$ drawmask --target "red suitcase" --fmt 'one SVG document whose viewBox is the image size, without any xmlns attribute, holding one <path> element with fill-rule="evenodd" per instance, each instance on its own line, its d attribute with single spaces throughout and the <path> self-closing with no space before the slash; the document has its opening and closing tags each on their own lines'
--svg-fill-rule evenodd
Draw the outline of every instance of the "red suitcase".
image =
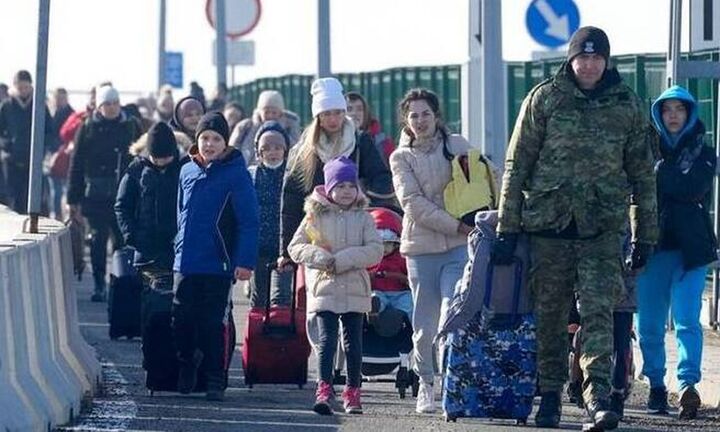
<svg viewBox="0 0 720 432">
<path fill-rule="evenodd" d="M 290 307 L 280 306 L 255 307 L 250 310 L 245 328 L 244 343 L 242 351 L 242 358 L 245 381 L 246 385 L 251 388 L 256 384 L 296 384 L 301 388 L 307 383 L 308 363 L 310 347 L 306 334 L 305 315 L 305 309 L 297 307 L 298 277 L 293 282 L 293 290 Z M 276 264 L 268 264 L 269 272 L 276 271 Z M 268 294 L 266 298 L 270 299 L 270 276 L 267 283 Z"/>
</svg>

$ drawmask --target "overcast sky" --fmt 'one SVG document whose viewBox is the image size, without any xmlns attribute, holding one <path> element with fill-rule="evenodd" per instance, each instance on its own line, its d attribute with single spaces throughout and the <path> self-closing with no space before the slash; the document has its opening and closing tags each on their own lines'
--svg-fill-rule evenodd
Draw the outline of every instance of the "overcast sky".
<svg viewBox="0 0 720 432">
<path fill-rule="evenodd" d="M 49 87 L 64 86 L 73 91 L 83 92 L 98 81 L 109 79 L 127 96 L 153 90 L 157 80 L 157 38 L 158 0 L 52 0 L 48 82 Z M 370 71 L 399 66 L 457 64 L 466 60 L 468 55 L 468 0 L 331 0 L 332 66 L 334 72 Z M 256 65 L 237 67 L 235 80 L 241 82 L 264 76 L 274 76 L 292 73 L 313 73 L 316 66 L 316 0 L 262 0 L 262 16 L 255 30 L 246 37 L 256 42 Z M 595 25 L 606 29 L 610 37 L 613 54 L 661 52 L 667 48 L 669 0 L 576 0 L 580 11 L 582 25 Z M 198 80 L 209 95 L 215 84 L 215 73 L 211 61 L 211 46 L 215 34 L 205 18 L 205 0 L 168 0 L 167 50 L 184 52 L 185 89 L 191 80 Z M 34 72 L 38 0 L 0 0 L 0 82 L 10 82 L 15 71 L 24 67 Z M 530 38 L 525 27 L 525 13 L 531 0 L 503 0 L 503 53 L 506 60 L 528 60 L 533 52 L 543 49 Z"/>
</svg>

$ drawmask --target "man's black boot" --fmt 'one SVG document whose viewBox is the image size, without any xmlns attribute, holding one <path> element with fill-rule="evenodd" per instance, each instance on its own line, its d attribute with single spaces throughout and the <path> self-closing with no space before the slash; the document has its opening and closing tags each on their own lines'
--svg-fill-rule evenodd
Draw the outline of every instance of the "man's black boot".
<svg viewBox="0 0 720 432">
<path fill-rule="evenodd" d="M 620 420 L 622 420 L 624 416 L 624 408 L 625 396 L 622 391 L 612 391 L 610 398 L 610 409 L 617 414 Z"/>
<path fill-rule="evenodd" d="M 586 404 L 586 410 L 591 420 L 598 429 L 605 430 L 613 430 L 617 428 L 620 417 L 613 411 L 609 407 L 608 401 L 604 399 L 594 399 L 587 403 Z"/>
<path fill-rule="evenodd" d="M 560 424 L 562 404 L 561 396 L 561 392 L 557 391 L 541 392 L 541 401 L 538 411 L 535 416 L 535 423 L 537 427 L 548 428 L 558 428 Z"/>
</svg>

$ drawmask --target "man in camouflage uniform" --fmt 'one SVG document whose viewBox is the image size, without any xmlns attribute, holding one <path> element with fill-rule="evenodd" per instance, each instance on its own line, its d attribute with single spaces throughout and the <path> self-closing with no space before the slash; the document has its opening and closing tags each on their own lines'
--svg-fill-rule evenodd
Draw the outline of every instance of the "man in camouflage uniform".
<svg viewBox="0 0 720 432">
<path fill-rule="evenodd" d="M 537 323 L 539 382 L 542 399 L 535 421 L 539 427 L 559 427 L 561 407 L 561 392 L 568 376 L 566 324 L 573 293 L 577 292 L 582 303 L 583 351 L 580 363 L 584 373 L 583 394 L 589 416 L 599 429 L 616 429 L 619 418 L 609 407 L 613 320 L 612 312 L 616 297 L 622 290 L 621 267 L 621 239 L 629 212 L 633 233 L 631 253 L 632 268 L 643 267 L 657 238 L 655 183 L 651 154 L 646 139 L 647 122 L 641 101 L 623 81 L 615 68 L 608 68 L 610 48 L 606 34 L 598 28 L 585 27 L 578 30 L 571 39 L 566 62 L 554 77 L 536 86 L 526 98 L 521 108 L 508 149 L 501 195 L 497 242 L 493 249 L 493 261 L 499 265 L 511 263 L 519 232 L 530 234 L 532 263 L 531 280 Z"/>
</svg>

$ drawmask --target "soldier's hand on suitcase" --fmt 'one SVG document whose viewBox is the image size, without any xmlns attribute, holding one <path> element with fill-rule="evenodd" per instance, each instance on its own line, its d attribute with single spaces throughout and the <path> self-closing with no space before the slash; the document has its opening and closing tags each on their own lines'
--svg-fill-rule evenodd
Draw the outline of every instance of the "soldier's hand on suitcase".
<svg viewBox="0 0 720 432">
<path fill-rule="evenodd" d="M 494 265 L 511 265 L 514 259 L 514 253 L 517 246 L 518 237 L 518 233 L 499 233 L 494 243 L 491 252 L 491 260 Z"/>
<path fill-rule="evenodd" d="M 240 267 L 236 267 L 234 271 L 234 278 L 237 280 L 242 281 L 246 281 L 250 279 L 252 275 L 252 271 L 248 269 Z"/>
<path fill-rule="evenodd" d="M 458 233 L 468 236 L 472 231 L 473 229 L 474 228 L 462 222 L 461 221 L 457 229 Z"/>
</svg>

